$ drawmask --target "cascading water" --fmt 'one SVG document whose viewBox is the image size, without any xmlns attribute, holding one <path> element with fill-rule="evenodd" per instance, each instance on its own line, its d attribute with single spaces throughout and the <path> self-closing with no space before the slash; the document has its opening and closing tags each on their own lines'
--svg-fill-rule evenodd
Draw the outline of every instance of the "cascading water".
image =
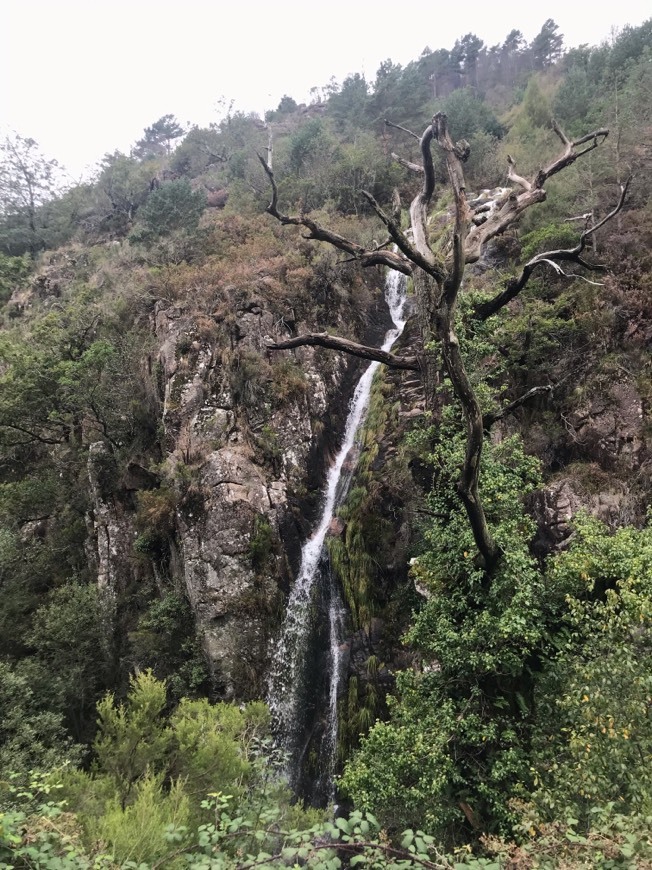
<svg viewBox="0 0 652 870">
<path fill-rule="evenodd" d="M 289 778 L 293 789 L 298 790 L 305 752 L 311 736 L 307 722 L 316 702 L 313 689 L 324 680 L 317 679 L 325 666 L 328 671 L 327 695 L 328 709 L 321 745 L 321 761 L 318 788 L 322 801 L 333 799 L 332 786 L 337 738 L 337 701 L 342 673 L 342 651 L 346 612 L 325 554 L 324 542 L 336 510 L 346 497 L 354 468 L 350 455 L 355 446 L 357 433 L 366 416 L 373 377 L 379 363 L 374 361 L 366 369 L 357 385 L 351 402 L 342 445 L 327 476 L 321 513 L 316 529 L 303 546 L 299 571 L 288 601 L 286 616 L 279 640 L 273 653 L 268 690 L 268 700 L 279 741 L 290 757 Z M 394 326 L 386 335 L 381 349 L 388 351 L 404 329 L 405 280 L 402 274 L 390 269 L 386 277 L 385 296 Z M 319 609 L 326 610 L 327 627 L 319 626 Z M 322 651 L 325 645 L 328 650 L 326 662 Z"/>
</svg>

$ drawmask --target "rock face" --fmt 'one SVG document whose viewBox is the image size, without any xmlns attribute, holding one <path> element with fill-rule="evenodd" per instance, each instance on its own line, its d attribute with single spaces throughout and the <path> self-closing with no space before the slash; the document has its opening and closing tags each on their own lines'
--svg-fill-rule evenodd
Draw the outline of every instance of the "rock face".
<svg viewBox="0 0 652 870">
<path fill-rule="evenodd" d="M 616 479 L 604 481 L 604 474 L 596 465 L 584 467 L 581 471 L 564 473 L 552 481 L 542 490 L 535 493 L 530 501 L 529 507 L 537 521 L 537 534 L 534 544 L 534 550 L 542 555 L 561 548 L 572 534 L 572 519 L 581 509 L 595 516 L 607 525 L 614 527 L 623 524 L 623 520 L 634 508 L 631 495 L 625 483 Z M 592 471 L 596 480 L 602 479 L 605 484 L 605 490 L 591 492 L 586 486 L 586 475 L 591 475 Z"/>
<path fill-rule="evenodd" d="M 264 695 L 264 680 L 271 637 L 277 629 L 283 612 L 283 603 L 316 500 L 332 446 L 323 433 L 333 434 L 344 418 L 352 381 L 350 360 L 309 347 L 274 358 L 264 349 L 268 343 L 288 334 L 287 322 L 266 305 L 263 294 L 237 301 L 235 292 L 233 311 L 203 322 L 182 306 L 157 304 L 152 325 L 159 342 L 160 390 L 163 408 L 168 474 L 174 478 L 179 497 L 176 518 L 177 540 L 183 577 L 210 668 L 217 696 L 244 699 Z M 293 322 L 298 333 L 311 327 Z"/>
<path fill-rule="evenodd" d="M 283 615 L 285 599 L 298 565 L 300 546 L 314 520 L 324 474 L 342 429 L 358 365 L 339 355 L 309 346 L 275 355 L 265 349 L 269 343 L 324 325 L 321 301 L 293 308 L 287 296 L 263 277 L 245 288 L 223 287 L 221 305 L 199 312 L 189 293 L 180 301 L 157 301 L 151 316 L 151 329 L 158 345 L 148 362 L 160 393 L 162 461 L 160 474 L 133 462 L 117 496 L 110 485 L 110 455 L 101 443 L 90 448 L 88 471 L 93 505 L 89 520 L 89 554 L 102 588 L 119 589 L 133 576 L 134 499 L 122 492 L 166 486 L 175 493 L 169 563 L 154 569 L 187 590 L 217 697 L 247 699 L 264 695 L 270 645 Z M 582 507 L 613 526 L 641 519 L 640 496 L 649 484 L 650 457 L 646 442 L 646 406 L 635 384 L 623 379 L 602 390 L 584 390 L 584 400 L 562 415 L 564 430 L 532 426 L 524 433 L 531 452 L 551 455 L 548 485 L 532 497 L 529 505 L 540 527 L 534 549 L 542 556 L 565 545 L 572 532 L 571 519 Z M 412 523 L 408 508 L 412 488 L 431 486 L 429 471 L 412 462 L 409 480 L 400 475 L 397 446 L 423 415 L 424 402 L 420 379 L 410 372 L 388 371 L 386 376 L 386 421 L 370 438 L 375 451 L 367 466 L 368 513 L 382 530 L 383 560 L 373 584 L 382 610 L 396 586 L 410 588 L 407 563 Z M 348 679 L 357 679 L 360 697 L 374 680 L 382 682 L 383 694 L 401 660 L 398 620 L 378 619 L 372 636 L 361 629 L 351 637 Z M 360 317 L 380 320 L 374 307 L 382 308 L 381 276 L 368 273 L 377 283 L 373 305 L 368 292 L 362 313 L 341 287 L 327 298 L 337 300 L 328 310 L 329 329 L 375 344 L 385 325 L 379 322 L 376 334 L 361 334 Z M 335 541 L 346 538 L 346 522 L 337 518 L 329 531 Z M 404 351 L 413 352 L 414 324 L 401 339 Z M 370 680 L 365 662 L 382 661 L 386 666 Z M 631 482 L 646 479 L 638 489 Z"/>
<path fill-rule="evenodd" d="M 618 467 L 632 471 L 639 469 L 644 459 L 645 443 L 643 431 L 644 408 L 642 398 L 634 385 L 626 382 L 614 383 L 600 399 L 594 399 L 588 406 L 577 408 L 568 419 L 569 430 L 583 452 L 593 457 L 603 468 L 614 469 Z"/>
<path fill-rule="evenodd" d="M 535 551 L 542 555 L 564 547 L 572 533 L 572 518 L 581 510 L 591 514 L 612 528 L 643 521 L 646 505 L 645 493 L 649 491 L 650 473 L 650 456 L 646 441 L 645 404 L 638 390 L 632 383 L 622 381 L 613 384 L 600 395 L 564 416 L 566 453 L 573 460 L 562 470 L 553 475 L 545 488 L 532 496 L 529 506 L 537 522 L 538 532 L 534 544 Z"/>
<path fill-rule="evenodd" d="M 131 546 L 134 536 L 133 524 L 129 515 L 114 495 L 117 472 L 115 460 L 104 442 L 97 442 L 90 445 L 88 453 L 88 476 L 90 487 L 92 509 L 86 519 L 89 530 L 87 553 L 90 563 L 96 568 L 98 589 L 112 596 L 125 587 L 125 579 L 131 574 Z"/>
</svg>

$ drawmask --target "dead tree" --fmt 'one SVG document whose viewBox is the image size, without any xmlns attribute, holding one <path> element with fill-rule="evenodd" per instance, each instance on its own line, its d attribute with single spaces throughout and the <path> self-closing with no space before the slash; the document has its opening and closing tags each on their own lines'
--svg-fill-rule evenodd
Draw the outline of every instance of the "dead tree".
<svg viewBox="0 0 652 870">
<path fill-rule="evenodd" d="M 545 182 L 600 145 L 608 135 L 608 129 L 599 129 L 571 142 L 555 122 L 552 127 L 564 146 L 561 154 L 529 180 L 517 174 L 514 161 L 509 157 L 507 178 L 512 187 L 504 188 L 489 209 L 468 202 L 462 167 L 470 151 L 467 141 L 452 142 L 445 113 L 437 113 L 420 138 L 421 165 L 395 157 L 401 164 L 424 178 L 421 189 L 410 205 L 410 231 L 401 231 L 400 204 L 396 203 L 390 217 L 367 191 L 362 192 L 388 232 L 387 242 L 370 250 L 328 229 L 305 215 L 287 215 L 279 210 L 277 185 L 270 165 L 260 156 L 273 193 L 267 211 L 282 224 L 306 228 L 306 238 L 329 243 L 363 266 L 384 265 L 412 277 L 421 339 L 417 358 L 402 357 L 323 333 L 312 333 L 267 346 L 272 351 L 307 345 L 320 345 L 399 368 L 420 370 L 428 403 L 433 400 L 438 362 L 433 346 L 440 349 L 444 367 L 463 410 L 467 432 L 466 452 L 457 487 L 487 574 L 491 572 L 501 553 L 490 531 L 478 487 L 484 436 L 492 423 L 510 413 L 534 395 L 550 389 L 549 385 L 536 388 L 495 414 L 483 417 L 478 398 L 466 370 L 455 331 L 454 314 L 466 265 L 479 259 L 486 243 L 512 226 L 529 207 L 546 199 Z M 493 298 L 478 306 L 472 316 L 482 321 L 498 312 L 521 292 L 536 269 L 545 265 L 564 275 L 560 262 L 575 263 L 590 270 L 603 268 L 584 259 L 583 255 L 587 240 L 622 208 L 630 181 L 621 186 L 620 198 L 614 209 L 598 223 L 587 224 L 575 248 L 550 251 L 536 255 Z M 443 150 L 454 199 L 453 232 L 448 248 L 436 254 L 429 241 L 428 208 L 436 188 L 432 151 L 433 142 Z"/>
</svg>

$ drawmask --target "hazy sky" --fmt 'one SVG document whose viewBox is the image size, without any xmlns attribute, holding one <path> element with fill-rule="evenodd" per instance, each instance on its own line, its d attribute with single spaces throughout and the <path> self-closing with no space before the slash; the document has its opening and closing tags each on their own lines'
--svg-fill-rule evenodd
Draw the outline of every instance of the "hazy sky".
<svg viewBox="0 0 652 870">
<path fill-rule="evenodd" d="M 285 92 L 299 101 L 308 100 L 311 87 L 326 85 L 332 75 L 340 82 L 350 72 L 364 72 L 370 80 L 386 57 L 403 64 L 417 58 L 424 48 L 451 48 L 455 40 L 471 30 L 489 45 L 501 42 L 512 28 L 519 28 L 529 42 L 549 16 L 557 22 L 568 46 L 608 40 L 612 27 L 641 24 L 651 13 L 650 0 L 632 0 L 590 5 L 569 0 L 546 0 L 540 4 L 495 0 L 457 2 L 378 0 L 328 0 L 324 3 L 289 0 L 211 0 L 127 0 L 4 0 L 0 5 L 0 131 L 13 130 L 36 139 L 47 156 L 56 158 L 76 176 L 111 150 L 128 150 L 146 126 L 164 114 L 173 112 L 182 123 L 206 124 L 219 118 L 220 99 L 235 100 L 235 109 L 261 112 L 275 107 Z M 459 7 L 459 18 L 451 12 Z"/>
</svg>

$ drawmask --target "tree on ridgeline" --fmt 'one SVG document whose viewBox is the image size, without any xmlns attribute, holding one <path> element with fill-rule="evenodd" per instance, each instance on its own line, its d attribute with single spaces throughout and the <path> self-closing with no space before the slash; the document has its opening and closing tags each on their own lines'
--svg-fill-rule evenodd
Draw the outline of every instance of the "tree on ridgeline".
<svg viewBox="0 0 652 870">
<path fill-rule="evenodd" d="M 58 187 L 56 174 L 58 169 L 57 161 L 48 159 L 42 154 L 36 140 L 14 134 L 6 137 L 0 146 L 0 250 L 9 255 L 19 255 L 26 251 L 34 255 L 44 246 L 39 219 L 39 211 L 44 204 L 53 197 Z"/>
<path fill-rule="evenodd" d="M 173 114 L 166 114 L 144 130 L 144 135 L 134 146 L 132 153 L 135 158 L 142 160 L 148 160 L 163 156 L 170 156 L 173 142 L 184 135 L 185 131 Z"/>
</svg>

